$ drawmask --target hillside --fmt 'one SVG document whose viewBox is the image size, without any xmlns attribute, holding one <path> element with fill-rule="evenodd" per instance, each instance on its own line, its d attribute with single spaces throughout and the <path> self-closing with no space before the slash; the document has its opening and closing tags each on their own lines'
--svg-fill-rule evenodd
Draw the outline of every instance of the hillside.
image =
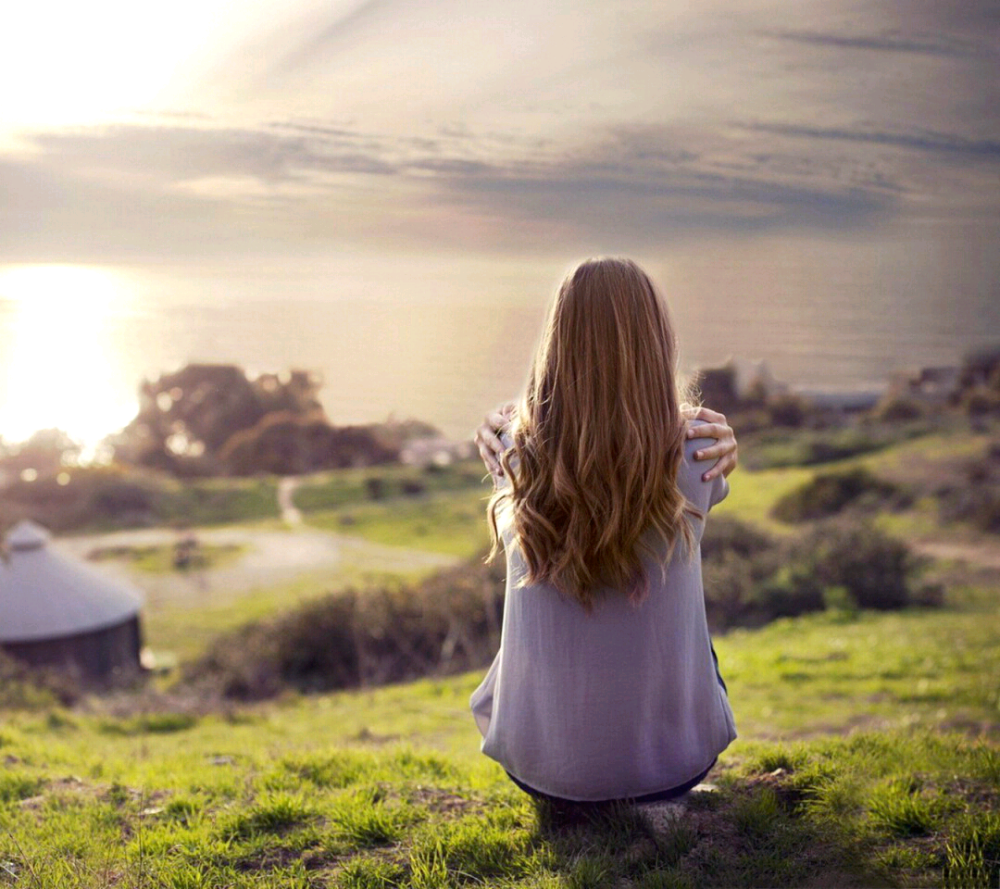
<svg viewBox="0 0 1000 889">
<path fill-rule="evenodd" d="M 71 710 L 50 705 L 4 713 L 0 741 L 0 886 L 35 887 L 439 887 L 469 885 L 536 887 L 867 886 L 996 886 L 1000 872 L 1000 570 L 994 561 L 998 539 L 964 523 L 943 522 L 932 492 L 956 460 L 979 457 L 994 438 L 958 430 L 953 436 L 926 437 L 857 459 L 880 475 L 913 488 L 910 506 L 878 515 L 878 522 L 917 543 L 966 547 L 923 568 L 924 581 L 945 587 L 943 606 L 886 613 L 835 609 L 720 635 L 714 640 L 741 734 L 709 778 L 718 789 L 694 794 L 682 808 L 664 805 L 569 820 L 532 806 L 493 763 L 481 756 L 467 701 L 482 672 L 382 688 L 311 696 L 289 693 L 267 704 L 212 708 L 175 690 L 87 700 Z M 732 497 L 719 509 L 783 535 L 800 532 L 770 517 L 771 504 L 830 466 L 737 473 Z M 389 502 L 364 506 L 372 512 L 353 526 L 358 533 L 380 541 L 393 511 Z M 413 548 L 419 516 L 400 511 L 400 538 Z M 324 504 L 305 519 L 332 523 L 350 507 Z M 459 511 L 472 495 L 460 489 L 430 492 Z M 336 578 L 312 579 L 317 593 Z M 179 620 L 165 611 L 148 619 Z"/>
</svg>

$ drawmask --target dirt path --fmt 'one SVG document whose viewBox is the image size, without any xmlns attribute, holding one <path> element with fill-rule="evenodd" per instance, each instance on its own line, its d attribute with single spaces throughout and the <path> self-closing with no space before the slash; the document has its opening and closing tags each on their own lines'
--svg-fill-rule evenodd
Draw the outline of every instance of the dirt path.
<svg viewBox="0 0 1000 889">
<path fill-rule="evenodd" d="M 981 541 L 975 543 L 939 540 L 913 541 L 912 546 L 919 553 L 937 559 L 963 561 L 971 566 L 991 569 L 1000 571 L 1000 541 Z"/>
<path fill-rule="evenodd" d="M 294 476 L 284 476 L 279 482 L 277 489 L 277 501 L 282 520 L 290 527 L 297 527 L 303 524 L 303 517 L 301 512 L 294 504 L 294 492 L 300 486 L 301 478 Z"/>
<path fill-rule="evenodd" d="M 144 591 L 150 601 L 189 605 L 199 604 L 210 591 L 213 599 L 237 597 L 255 590 L 276 586 L 309 575 L 335 575 L 339 568 L 383 574 L 430 570 L 454 564 L 458 559 L 446 555 L 374 543 L 359 538 L 333 534 L 300 526 L 292 530 L 268 530 L 238 527 L 194 529 L 184 532 L 185 537 L 193 533 L 201 544 L 214 546 L 235 545 L 247 551 L 230 563 L 214 569 L 153 573 L 136 569 L 125 560 L 100 561 L 100 569 L 127 580 Z M 155 528 L 58 539 L 52 544 L 62 551 L 86 560 L 95 550 L 118 547 L 173 547 L 181 535 L 173 529 Z"/>
</svg>

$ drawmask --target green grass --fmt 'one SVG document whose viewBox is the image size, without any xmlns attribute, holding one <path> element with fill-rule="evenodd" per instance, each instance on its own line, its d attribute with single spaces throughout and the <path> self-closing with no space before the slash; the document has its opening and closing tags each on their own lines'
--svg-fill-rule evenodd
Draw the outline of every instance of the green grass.
<svg viewBox="0 0 1000 889">
<path fill-rule="evenodd" d="M 302 602 L 322 596 L 331 591 L 350 587 L 363 589 L 399 582 L 416 582 L 434 571 L 434 565 L 411 563 L 404 551 L 390 559 L 382 548 L 374 549 L 364 541 L 343 540 L 340 546 L 340 561 L 330 569 L 307 573 L 278 586 L 265 586 L 237 593 L 214 587 L 206 589 L 201 595 L 197 608 L 193 609 L 190 602 L 165 600 L 148 603 L 143 615 L 144 642 L 155 652 L 168 652 L 179 660 L 193 659 L 202 653 L 213 637 L 251 621 L 271 617 Z"/>
<path fill-rule="evenodd" d="M 459 461 L 444 467 L 423 467 L 395 465 L 339 470 L 314 475 L 303 481 L 294 494 L 295 505 L 304 512 L 323 511 L 375 500 L 387 500 L 426 493 L 484 488 L 486 474 L 481 461 Z"/>
<path fill-rule="evenodd" d="M 190 527 L 247 522 L 278 517 L 276 479 L 270 477 L 259 479 L 211 479 L 192 482 L 179 482 L 164 480 L 154 502 L 157 520 L 164 524 L 176 524 Z"/>
<path fill-rule="evenodd" d="M 756 471 L 739 470 L 730 477 L 730 491 L 726 498 L 712 510 L 712 515 L 731 515 L 773 534 L 784 536 L 790 534 L 794 529 L 770 515 L 774 504 L 784 496 L 812 479 L 817 470 L 812 468 L 790 467 L 786 468 Z"/>
<path fill-rule="evenodd" d="M 176 567 L 174 559 L 176 550 L 175 546 L 114 546 L 95 549 L 89 554 L 88 558 L 95 561 L 114 560 L 126 561 L 133 567 L 143 572 L 160 574 L 188 570 Z M 223 567 L 234 562 L 247 552 L 247 547 L 234 544 L 217 545 L 207 544 L 199 544 L 188 568 L 192 570 L 207 570 Z"/>
<path fill-rule="evenodd" d="M 482 550 L 489 542 L 486 520 L 487 491 L 478 485 L 473 488 L 407 497 L 398 497 L 387 501 L 356 503 L 346 507 L 307 514 L 306 521 L 311 526 L 344 534 L 355 535 L 374 542 L 467 558 Z"/>
<path fill-rule="evenodd" d="M 989 425 L 984 429 L 970 428 L 964 419 L 958 417 L 949 431 L 931 431 L 926 434 L 913 436 L 875 451 L 813 466 L 789 466 L 756 470 L 740 469 L 730 478 L 731 488 L 729 495 L 712 513 L 733 515 L 773 534 L 788 535 L 796 532 L 797 526 L 778 521 L 772 514 L 775 504 L 783 497 L 822 474 L 845 472 L 858 468 L 867 469 L 877 477 L 913 493 L 914 501 L 908 508 L 895 512 L 882 512 L 875 517 L 877 526 L 888 533 L 907 538 L 945 538 L 957 540 L 980 537 L 969 525 L 958 522 L 943 523 L 939 518 L 937 500 L 930 494 L 941 483 L 961 477 L 961 464 L 968 459 L 983 457 L 990 443 L 998 440 L 997 424 Z M 789 447 L 794 447 L 795 433 L 790 433 Z"/>
<path fill-rule="evenodd" d="M 276 478 L 244 479 L 219 478 L 214 479 L 179 480 L 158 472 L 115 465 L 72 468 L 65 471 L 69 481 L 62 485 L 54 475 L 31 482 L 17 480 L 6 488 L 2 515 L 5 525 L 28 517 L 59 533 L 95 533 L 134 527 L 139 523 L 173 526 L 202 526 L 278 519 Z"/>
<path fill-rule="evenodd" d="M 309 525 L 341 534 L 354 535 L 373 542 L 466 558 L 482 550 L 488 543 L 485 516 L 486 504 L 491 490 L 480 462 L 464 461 L 445 467 L 422 468 L 410 466 L 390 466 L 336 471 L 311 478 L 296 490 L 295 505 L 302 510 Z"/>
<path fill-rule="evenodd" d="M 995 677 L 1000 674 L 1000 626 L 995 588 L 966 589 L 960 607 L 897 614 L 821 615 L 727 635 L 715 641 L 742 737 L 726 751 L 713 778 L 721 790 L 693 801 L 681 822 L 664 822 L 640 810 L 621 810 L 569 821 L 535 809 L 491 761 L 481 756 L 467 701 L 481 674 L 361 692 L 285 699 L 275 704 L 221 713 L 158 712 L 151 697 L 130 716 L 59 711 L 7 713 L 0 735 L 0 887 L 267 886 L 797 886 L 824 872 L 832 885 L 992 885 L 999 875 L 1000 705 Z"/>
<path fill-rule="evenodd" d="M 467 703 L 483 672 L 372 690 L 307 697 L 290 695 L 263 706 L 206 711 L 205 703 L 173 704 L 151 692 L 130 702 L 90 700 L 84 708 L 4 712 L 0 724 L 0 887 L 31 889 L 322 887 L 588 887 L 915 886 L 996 886 L 1000 880 L 1000 585 L 996 572 L 939 563 L 925 577 L 947 586 L 945 608 L 888 613 L 828 611 L 714 639 L 740 733 L 710 777 L 720 789 L 691 799 L 679 820 L 650 809 L 621 808 L 574 818 L 534 806 L 482 754 Z M 372 502 L 364 471 L 316 480 L 308 522 L 376 541 L 464 556 L 483 541 L 483 492 L 470 483 L 390 496 Z M 202 602 L 199 612 L 160 610 L 151 637 L 195 650 L 218 630 L 334 587 L 339 575 L 332 574 L 249 595 Z M 958 454 L 975 455 L 985 440 L 958 429 L 954 435 L 928 436 L 834 465 L 859 464 L 902 484 L 938 473 Z M 771 504 L 827 466 L 738 473 L 722 510 L 786 535 L 798 530 L 770 519 Z M 906 531 L 922 525 L 943 536 L 960 534 L 919 507 L 891 518 Z M 379 566 L 360 540 L 355 560 L 340 567 L 353 582 L 378 577 Z"/>
</svg>

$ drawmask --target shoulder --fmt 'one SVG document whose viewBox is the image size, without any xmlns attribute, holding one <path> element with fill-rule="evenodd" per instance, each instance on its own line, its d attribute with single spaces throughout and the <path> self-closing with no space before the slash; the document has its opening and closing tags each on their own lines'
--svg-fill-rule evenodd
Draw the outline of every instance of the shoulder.
<svg viewBox="0 0 1000 889">
<path fill-rule="evenodd" d="M 678 470 L 678 484 L 685 496 L 697 506 L 706 511 L 725 497 L 729 491 L 728 481 L 722 474 L 707 482 L 701 477 L 715 464 L 709 460 L 701 461 L 695 459 L 695 452 L 715 443 L 715 438 L 705 437 L 684 438 L 683 460 Z M 707 425 L 707 421 L 696 419 L 685 422 L 685 429 Z"/>
</svg>

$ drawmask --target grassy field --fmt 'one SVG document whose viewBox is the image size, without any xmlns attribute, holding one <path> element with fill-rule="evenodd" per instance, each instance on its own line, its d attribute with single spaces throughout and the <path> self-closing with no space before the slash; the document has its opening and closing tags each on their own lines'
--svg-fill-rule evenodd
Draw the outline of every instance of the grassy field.
<svg viewBox="0 0 1000 889">
<path fill-rule="evenodd" d="M 359 537 L 338 540 L 338 561 L 331 567 L 303 572 L 295 577 L 276 585 L 255 585 L 246 590 L 227 590 L 214 582 L 202 590 L 196 590 L 197 605 L 192 607 L 191 594 L 177 599 L 166 595 L 148 600 L 144 615 L 144 641 L 153 651 L 168 654 L 170 660 L 188 660 L 199 656 L 213 637 L 252 620 L 267 618 L 330 592 L 347 588 L 368 589 L 385 584 L 418 581 L 452 560 L 419 558 L 423 554 L 407 548 L 383 546 Z M 190 573 L 193 583 L 198 571 Z"/>
<path fill-rule="evenodd" d="M 58 889 L 241 887 L 503 887 L 900 886 L 997 887 L 1000 876 L 1000 572 L 987 563 L 935 562 L 925 576 L 948 590 L 944 607 L 892 613 L 830 611 L 718 636 L 715 643 L 740 733 L 710 777 L 718 789 L 692 795 L 682 810 L 667 806 L 615 809 L 572 818 L 533 805 L 481 754 L 467 702 L 482 673 L 349 693 L 286 697 L 268 705 L 214 709 L 152 691 L 137 698 L 92 699 L 80 707 L 3 713 L 0 737 L 0 886 Z M 438 548 L 467 521 L 463 509 L 481 516 L 481 492 L 467 484 L 370 502 L 360 495 L 335 506 L 318 495 L 306 519 L 320 528 L 350 513 L 352 534 Z M 900 482 L 916 484 L 946 472 L 956 456 L 980 454 L 987 439 L 957 430 L 954 435 L 930 436 L 852 459 Z M 783 533 L 795 533 L 768 516 L 773 501 L 812 476 L 812 467 L 739 473 L 721 509 Z M 883 519 L 945 539 L 984 540 L 962 526 L 940 527 L 932 502 L 918 500 L 908 513 Z M 416 531 L 432 503 L 445 530 Z M 264 597 L 259 610 L 274 608 L 276 599 Z"/>
<path fill-rule="evenodd" d="M 246 547 L 234 544 L 216 545 L 198 545 L 185 569 L 179 569 L 176 563 L 176 546 L 126 546 L 99 548 L 91 552 L 87 558 L 98 562 L 111 559 L 126 561 L 139 571 L 155 574 L 170 573 L 179 570 L 203 570 L 220 568 L 235 561 L 245 554 Z"/>
<path fill-rule="evenodd" d="M 380 466 L 318 473 L 310 477 L 295 491 L 295 505 L 304 512 L 324 511 L 374 500 L 388 500 L 402 496 L 417 496 L 424 493 L 436 493 L 480 487 L 485 481 L 486 475 L 481 462 L 477 461 L 461 461 L 441 467 L 435 466 L 425 467 L 398 465 Z"/>
<path fill-rule="evenodd" d="M 288 698 L 274 705 L 201 715 L 162 708 L 153 697 L 125 716 L 67 711 L 8 714 L 0 736 L 0 885 L 61 887 L 573 886 L 989 886 L 1000 873 L 1000 623 L 995 590 L 970 585 L 949 609 L 898 614 L 821 615 L 730 634 L 715 641 L 741 734 L 713 775 L 718 792 L 698 795 L 676 820 L 663 808 L 614 811 L 567 823 L 527 802 L 495 764 L 481 756 L 466 701 L 480 674 L 348 694 Z"/>
<path fill-rule="evenodd" d="M 480 462 L 461 462 L 450 466 L 430 469 L 406 466 L 360 469 L 324 474 L 310 479 L 295 491 L 295 505 L 304 513 L 307 525 L 341 534 L 355 535 L 376 543 L 419 549 L 467 559 L 488 544 L 485 520 L 485 507 L 491 490 Z"/>
<path fill-rule="evenodd" d="M 467 558 L 482 550 L 489 542 L 485 513 L 489 493 L 477 487 L 461 490 L 398 498 L 389 501 L 360 503 L 338 509 L 319 511 L 307 514 L 306 521 L 311 526 L 342 534 L 357 535 L 374 542 L 420 549 L 458 557 Z"/>
</svg>

